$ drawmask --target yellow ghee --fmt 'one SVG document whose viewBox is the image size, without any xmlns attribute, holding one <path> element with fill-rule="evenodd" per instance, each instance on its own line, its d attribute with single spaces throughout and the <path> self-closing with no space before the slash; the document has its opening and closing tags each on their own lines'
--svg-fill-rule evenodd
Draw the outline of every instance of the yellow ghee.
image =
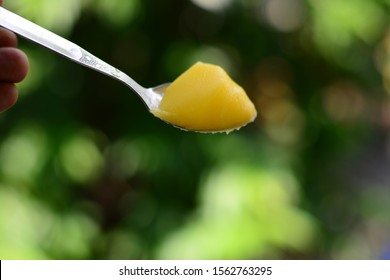
<svg viewBox="0 0 390 280">
<path fill-rule="evenodd" d="M 197 62 L 167 87 L 159 107 L 151 110 L 153 114 L 163 120 L 181 128 L 188 130 L 193 130 L 201 132 L 211 132 L 230 131 L 242 127 L 255 119 L 257 114 L 254 104 L 250 100 L 242 87 L 234 82 L 221 67 L 215 65 Z"/>
</svg>

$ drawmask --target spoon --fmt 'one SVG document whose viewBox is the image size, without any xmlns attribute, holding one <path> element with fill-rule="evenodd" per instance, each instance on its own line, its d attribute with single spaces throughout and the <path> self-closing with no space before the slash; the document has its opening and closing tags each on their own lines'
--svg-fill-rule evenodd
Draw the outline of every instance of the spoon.
<svg viewBox="0 0 390 280">
<path fill-rule="evenodd" d="M 16 33 L 57 53 L 62 55 L 66 58 L 87 67 L 104 74 L 121 82 L 130 87 L 133 91 L 137 93 L 147 107 L 149 111 L 158 108 L 165 90 L 169 83 L 164 84 L 151 88 L 144 88 L 126 74 L 105 62 L 73 43 L 32 22 L 17 15 L 1 7 L 0 8 L 0 25 L 11 31 Z"/>
</svg>

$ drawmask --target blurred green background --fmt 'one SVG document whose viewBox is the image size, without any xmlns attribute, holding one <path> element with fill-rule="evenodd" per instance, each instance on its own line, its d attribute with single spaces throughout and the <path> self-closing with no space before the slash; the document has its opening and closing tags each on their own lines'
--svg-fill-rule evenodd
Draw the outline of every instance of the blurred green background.
<svg viewBox="0 0 390 280">
<path fill-rule="evenodd" d="M 390 0 L 194 0 L 190 1 L 174 0 L 159 1 L 145 0 L 5 0 L 5 7 L 67 38 L 130 75 L 143 86 L 148 87 L 171 81 L 197 60 L 221 65 L 247 92 L 260 113 L 255 123 L 230 134 L 202 134 L 180 131 L 152 116 L 134 93 L 117 81 L 82 67 L 28 41 L 20 39 L 20 46 L 29 56 L 31 67 L 28 78 L 19 85 L 20 97 L 17 105 L 0 116 L 0 259 L 376 259 L 384 257 L 390 244 L 390 64 Z"/>
</svg>

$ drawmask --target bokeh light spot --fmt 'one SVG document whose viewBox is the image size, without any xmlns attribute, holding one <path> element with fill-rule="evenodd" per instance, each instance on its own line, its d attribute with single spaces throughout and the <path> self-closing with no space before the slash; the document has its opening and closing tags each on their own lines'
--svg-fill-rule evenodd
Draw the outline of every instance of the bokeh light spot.
<svg viewBox="0 0 390 280">
<path fill-rule="evenodd" d="M 33 125 L 18 127 L 13 134 L 0 145 L 0 170 L 7 181 L 28 183 L 35 180 L 37 175 L 41 172 L 47 158 L 46 148 L 47 146 L 47 139 L 45 134 L 40 128 Z"/>
<path fill-rule="evenodd" d="M 90 137 L 83 135 L 74 135 L 66 141 L 61 149 L 60 154 L 60 160 L 64 169 L 66 173 L 70 178 L 76 182 L 81 183 L 86 183 L 97 178 L 102 170 L 103 166 L 103 158 L 98 148 L 94 142 Z"/>
<path fill-rule="evenodd" d="M 231 5 L 233 1 L 234 0 L 191 0 L 194 4 L 206 10 L 214 12 L 218 12 L 225 9 Z"/>
<path fill-rule="evenodd" d="M 304 21 L 306 14 L 305 8 L 302 0 L 269 0 L 265 2 L 264 13 L 265 17 L 269 24 L 279 31 L 288 32 L 293 31 L 301 27 Z"/>
</svg>

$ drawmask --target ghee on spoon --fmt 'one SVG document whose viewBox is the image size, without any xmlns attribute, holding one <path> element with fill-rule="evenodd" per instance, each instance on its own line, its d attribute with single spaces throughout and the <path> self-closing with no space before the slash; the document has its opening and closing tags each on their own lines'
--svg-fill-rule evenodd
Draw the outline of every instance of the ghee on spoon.
<svg viewBox="0 0 390 280">
<path fill-rule="evenodd" d="M 255 107 L 248 97 L 243 88 L 234 82 L 221 67 L 215 65 L 198 62 L 191 67 L 181 75 L 171 84 L 166 89 L 158 108 L 154 108 L 150 111 L 155 115 L 163 120 L 182 128 L 200 132 L 228 132 L 232 130 L 237 129 L 253 121 L 256 117 L 257 113 Z"/>
</svg>

